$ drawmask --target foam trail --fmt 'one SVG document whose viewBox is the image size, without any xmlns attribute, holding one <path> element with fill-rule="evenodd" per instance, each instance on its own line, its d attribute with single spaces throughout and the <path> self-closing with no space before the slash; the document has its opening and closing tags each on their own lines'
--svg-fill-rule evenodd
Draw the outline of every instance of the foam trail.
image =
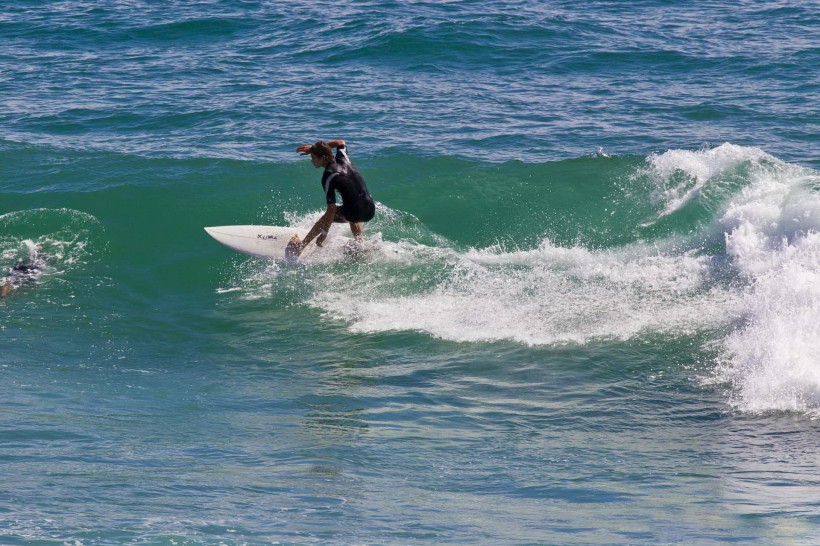
<svg viewBox="0 0 820 546">
<path fill-rule="evenodd" d="M 379 283 L 378 278 L 393 278 L 388 275 L 375 275 L 333 284 L 333 289 L 318 291 L 311 302 L 333 316 L 343 316 L 350 320 L 352 330 L 362 332 L 398 330 L 415 330 L 453 341 L 481 341 L 512 340 L 531 345 L 584 343 L 597 339 L 626 339 L 652 332 L 682 335 L 727 324 L 734 304 L 733 296 L 714 282 L 714 264 L 711 257 L 694 252 L 668 253 L 641 244 L 625 249 L 594 251 L 580 247 L 560 248 L 545 240 L 536 250 L 506 253 L 493 248 L 446 255 L 439 263 L 428 253 L 426 268 L 441 271 L 439 281 L 427 290 L 408 291 L 393 281 Z"/>
</svg>

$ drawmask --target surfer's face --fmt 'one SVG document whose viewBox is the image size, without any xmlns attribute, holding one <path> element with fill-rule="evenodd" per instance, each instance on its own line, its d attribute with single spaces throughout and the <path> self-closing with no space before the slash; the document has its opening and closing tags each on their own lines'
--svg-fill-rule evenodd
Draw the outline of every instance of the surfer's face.
<svg viewBox="0 0 820 546">
<path fill-rule="evenodd" d="M 313 154 L 311 154 L 311 160 L 314 167 L 318 168 L 326 166 L 327 162 L 326 158 Z"/>
</svg>

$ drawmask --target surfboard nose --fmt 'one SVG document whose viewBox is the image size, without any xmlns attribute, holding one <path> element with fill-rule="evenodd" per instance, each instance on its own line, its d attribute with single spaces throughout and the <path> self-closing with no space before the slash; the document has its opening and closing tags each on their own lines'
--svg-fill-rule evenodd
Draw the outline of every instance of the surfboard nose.
<svg viewBox="0 0 820 546">
<path fill-rule="evenodd" d="M 222 226 L 214 226 L 210 227 L 205 227 L 203 228 L 207 234 L 216 240 L 224 244 L 228 244 L 225 242 L 226 234 Z"/>
<path fill-rule="evenodd" d="M 212 237 L 217 240 L 221 241 L 221 237 L 227 234 L 225 228 L 231 226 L 214 226 L 210 227 L 204 227 L 205 232 Z"/>
</svg>

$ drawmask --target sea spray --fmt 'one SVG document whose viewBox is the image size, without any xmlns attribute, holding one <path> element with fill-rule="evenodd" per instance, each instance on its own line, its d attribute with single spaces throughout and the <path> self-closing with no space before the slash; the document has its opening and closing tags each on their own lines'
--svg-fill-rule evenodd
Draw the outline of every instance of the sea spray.
<svg viewBox="0 0 820 546">
<path fill-rule="evenodd" d="M 726 338 L 720 373 L 734 386 L 733 404 L 741 410 L 756 412 L 776 410 L 806 411 L 816 414 L 820 411 L 820 194 L 813 188 L 820 179 L 816 172 L 778 162 L 758 166 L 752 176 L 751 185 L 733 200 L 721 222 L 725 226 L 727 253 L 748 284 L 743 296 L 744 306 L 740 327 Z"/>
</svg>

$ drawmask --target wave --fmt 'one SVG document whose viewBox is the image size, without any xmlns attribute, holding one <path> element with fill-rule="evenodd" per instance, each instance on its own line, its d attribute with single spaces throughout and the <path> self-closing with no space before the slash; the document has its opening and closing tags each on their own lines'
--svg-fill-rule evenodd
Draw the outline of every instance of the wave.
<svg viewBox="0 0 820 546">
<path fill-rule="evenodd" d="M 820 413 L 820 177 L 816 171 L 782 162 L 758 149 L 725 144 L 716 148 L 693 151 L 674 150 L 651 156 L 626 179 L 632 184 L 623 190 L 621 206 L 632 205 L 647 220 L 622 229 L 635 237 L 629 243 L 608 245 L 558 244 L 546 236 L 530 249 L 505 243 L 463 248 L 451 238 L 404 231 L 404 225 L 431 226 L 426 222 L 413 222 L 414 215 L 384 207 L 370 230 L 382 233 L 371 238 L 372 252 L 362 261 L 315 269 L 305 276 L 312 289 L 303 302 L 322 311 L 329 318 L 343 321 L 352 332 L 416 331 L 454 342 L 494 342 L 506 340 L 535 346 L 597 343 L 657 337 L 704 336 L 720 348 L 714 380 L 730 385 L 732 406 L 748 412 L 791 410 Z M 312 223 L 313 217 L 296 215 L 291 220 L 302 225 Z M 264 275 L 286 274 L 274 267 Z M 556 205 L 546 215 L 561 211 Z M 581 201 L 569 207 L 577 212 Z"/>
<path fill-rule="evenodd" d="M 483 343 L 512 342 L 538 347 L 688 338 L 703 340 L 705 353 L 717 359 L 710 380 L 729 385 L 731 405 L 741 411 L 820 411 L 820 331 L 820 177 L 815 170 L 785 162 L 759 149 L 727 144 L 699 150 L 673 150 L 644 157 L 609 157 L 604 154 L 542 164 L 481 162 L 449 157 L 395 156 L 363 159 L 358 163 L 379 203 L 377 218 L 367 226 L 368 246 L 363 258 L 294 269 L 235 257 L 218 285 L 225 298 L 280 298 L 286 305 L 303 304 L 359 333 L 413 331 L 455 342 Z M 97 259 L 97 247 L 108 245 L 111 272 L 132 271 L 134 262 L 147 260 L 163 274 L 152 277 L 154 291 L 167 284 L 177 290 L 213 289 L 213 273 L 203 265 L 226 260 L 224 250 L 204 236 L 200 226 L 247 223 L 310 226 L 322 211 L 316 171 L 302 162 L 261 163 L 212 159 L 162 159 L 71 151 L 63 153 L 22 145 L 5 145 L 2 154 L 32 159 L 29 178 L 10 179 L 6 202 L 20 210 L 39 200 L 69 199 L 71 209 L 33 209 L 0 216 L 5 265 L 28 252 L 27 240 L 46 249 L 63 268 Z"/>
</svg>

